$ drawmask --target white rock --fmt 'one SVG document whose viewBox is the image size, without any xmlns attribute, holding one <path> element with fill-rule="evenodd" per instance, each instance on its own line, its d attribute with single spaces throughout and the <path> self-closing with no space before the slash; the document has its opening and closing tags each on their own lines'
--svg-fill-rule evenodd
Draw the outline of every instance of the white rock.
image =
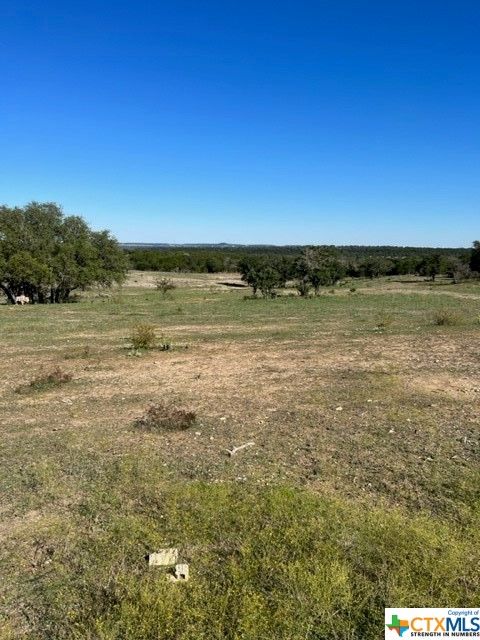
<svg viewBox="0 0 480 640">
<path fill-rule="evenodd" d="M 178 549 L 174 548 L 167 548 L 165 549 L 160 549 L 159 551 L 149 554 L 149 566 L 173 566 L 177 564 L 178 558 Z"/>
<path fill-rule="evenodd" d="M 189 565 L 185 563 L 176 564 L 175 569 L 175 575 L 169 575 L 169 579 L 174 582 L 185 581 L 189 581 Z"/>
</svg>

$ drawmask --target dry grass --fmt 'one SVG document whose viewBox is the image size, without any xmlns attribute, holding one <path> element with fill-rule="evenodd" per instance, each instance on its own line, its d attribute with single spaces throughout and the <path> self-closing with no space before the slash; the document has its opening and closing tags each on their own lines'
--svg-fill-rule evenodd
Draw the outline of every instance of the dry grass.
<svg viewBox="0 0 480 640">
<path fill-rule="evenodd" d="M 457 312 L 451 309 L 440 309 L 435 311 L 432 319 L 434 324 L 438 326 L 454 326 L 460 324 L 462 321 L 462 316 Z"/>
</svg>

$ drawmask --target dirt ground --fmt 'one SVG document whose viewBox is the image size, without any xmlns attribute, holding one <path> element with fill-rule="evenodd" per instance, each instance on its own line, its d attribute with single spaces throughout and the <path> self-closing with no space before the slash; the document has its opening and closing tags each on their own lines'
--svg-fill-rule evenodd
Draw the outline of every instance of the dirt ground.
<svg viewBox="0 0 480 640">
<path fill-rule="evenodd" d="M 433 510 L 454 508 L 451 493 L 445 494 L 438 479 L 447 469 L 454 486 L 470 485 L 478 467 L 479 357 L 478 293 L 451 291 L 464 299 L 465 323 L 458 327 L 434 327 L 424 300 L 442 304 L 445 288 L 423 286 L 411 294 L 411 283 L 370 281 L 353 296 L 345 289 L 307 301 L 289 297 L 273 301 L 245 301 L 243 292 L 218 283 L 240 281 L 235 274 L 174 274 L 175 290 L 165 298 L 153 289 L 157 274 L 133 272 L 124 290 L 107 299 L 91 296 L 81 303 L 60 308 L 3 308 L 2 415 L 3 442 L 14 467 L 38 464 L 31 452 L 37 449 L 48 461 L 54 443 L 83 452 L 93 450 L 104 456 L 121 456 L 123 452 L 154 450 L 172 477 L 194 478 L 217 482 L 233 479 L 266 483 L 291 480 L 323 490 Z M 197 412 L 197 425 L 186 432 L 142 433 L 131 426 L 153 402 L 164 401 Z M 129 353 L 127 337 L 134 323 L 149 321 L 173 339 L 173 349 L 165 352 L 154 349 L 133 355 Z M 72 383 L 37 393 L 15 393 L 19 386 L 57 365 L 73 375 Z M 385 313 L 392 309 L 391 327 L 377 328 L 376 313 Z M 3 505 L 8 529 L 9 515 L 16 513 L 14 491 Z M 227 450 L 252 440 L 256 444 L 230 458 Z"/>
</svg>

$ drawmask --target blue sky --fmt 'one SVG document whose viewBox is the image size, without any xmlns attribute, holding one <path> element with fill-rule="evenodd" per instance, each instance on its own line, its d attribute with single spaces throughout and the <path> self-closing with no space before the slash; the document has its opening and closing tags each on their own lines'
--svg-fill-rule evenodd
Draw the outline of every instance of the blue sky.
<svg viewBox="0 0 480 640">
<path fill-rule="evenodd" d="M 33 199 L 60 202 L 68 213 L 81 213 L 95 228 L 110 228 L 121 241 L 189 242 L 387 244 L 466 246 L 480 236 L 480 7 L 479 1 L 304 1 L 196 0 L 90 2 L 0 0 L 0 143 L 0 202 L 21 205 Z"/>
</svg>

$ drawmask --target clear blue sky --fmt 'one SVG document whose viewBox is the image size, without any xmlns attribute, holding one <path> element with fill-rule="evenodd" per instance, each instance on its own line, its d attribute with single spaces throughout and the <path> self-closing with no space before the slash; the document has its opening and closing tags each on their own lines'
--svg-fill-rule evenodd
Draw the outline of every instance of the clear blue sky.
<svg viewBox="0 0 480 640">
<path fill-rule="evenodd" d="M 169 0 L 106 1 L 0 0 L 0 202 L 21 205 L 32 199 L 60 202 L 68 213 L 81 213 L 95 228 L 109 228 L 123 241 L 192 242 L 389 244 L 466 246 L 480 236 L 480 1 L 395 1 Z"/>
</svg>

